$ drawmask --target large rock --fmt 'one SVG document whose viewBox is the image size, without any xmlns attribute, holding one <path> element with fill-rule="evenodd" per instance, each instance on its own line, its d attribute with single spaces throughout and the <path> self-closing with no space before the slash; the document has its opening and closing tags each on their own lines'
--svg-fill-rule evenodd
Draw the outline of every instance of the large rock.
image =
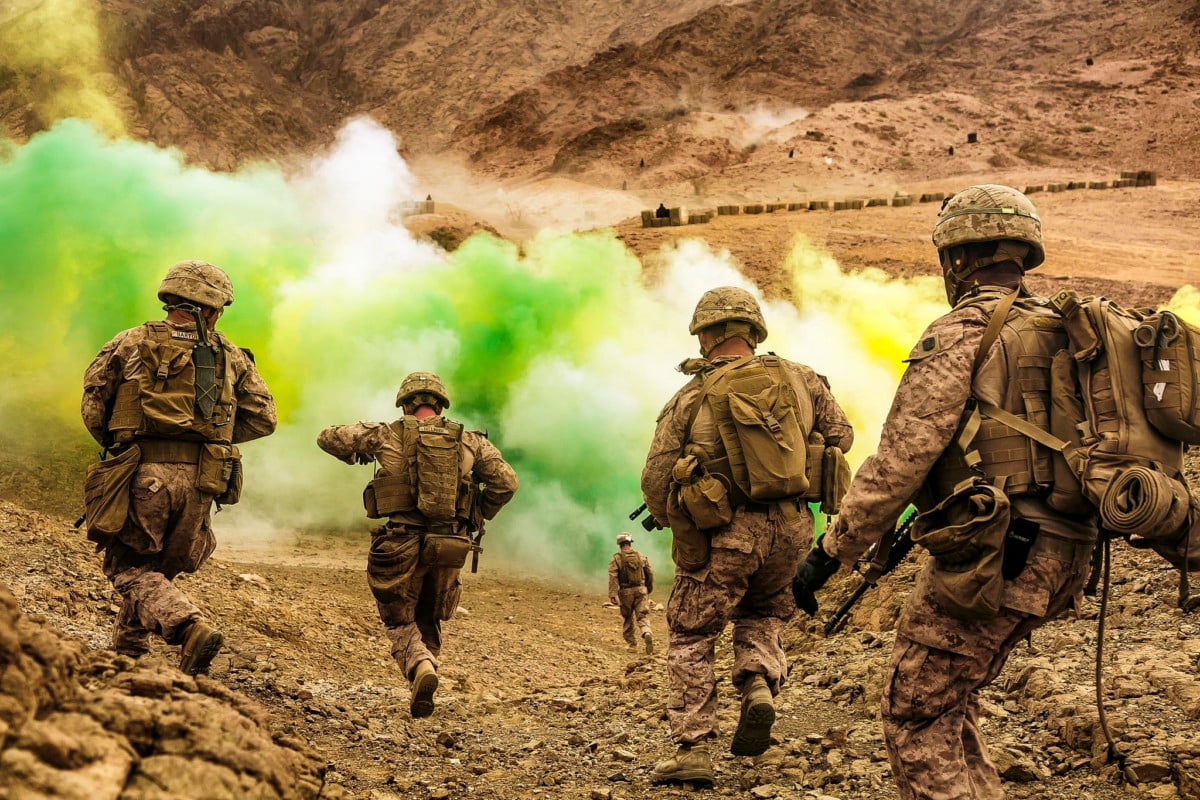
<svg viewBox="0 0 1200 800">
<path fill-rule="evenodd" d="M 22 616 L 9 589 L 0 585 L 0 784 L 10 796 L 132 800 L 151 797 L 268 798 L 317 798 L 323 793 L 325 761 L 303 743 L 271 736 L 266 713 L 253 702 L 204 677 L 194 679 L 161 662 L 141 664 L 109 652 L 89 652 L 81 642 L 62 636 L 38 619 Z"/>
</svg>

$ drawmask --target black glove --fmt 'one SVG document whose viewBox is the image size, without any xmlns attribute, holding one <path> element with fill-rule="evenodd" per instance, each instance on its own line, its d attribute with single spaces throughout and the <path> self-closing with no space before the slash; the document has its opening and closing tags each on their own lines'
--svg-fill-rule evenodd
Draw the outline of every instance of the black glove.
<svg viewBox="0 0 1200 800">
<path fill-rule="evenodd" d="M 797 607 L 813 617 L 817 612 L 818 604 L 814 594 L 839 570 L 840 564 L 838 560 L 826 554 L 819 540 L 801 564 L 792 583 L 792 591 Z"/>
</svg>

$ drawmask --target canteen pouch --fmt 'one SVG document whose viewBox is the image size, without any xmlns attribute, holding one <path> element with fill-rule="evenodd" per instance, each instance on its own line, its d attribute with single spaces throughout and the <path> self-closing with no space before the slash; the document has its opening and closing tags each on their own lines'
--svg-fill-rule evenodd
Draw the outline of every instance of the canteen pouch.
<svg viewBox="0 0 1200 800">
<path fill-rule="evenodd" d="M 368 584 L 376 600 L 386 603 L 404 599 L 419 557 L 422 537 L 389 535 L 383 527 L 373 537 L 368 556 Z"/>
<path fill-rule="evenodd" d="M 937 601 L 951 615 L 963 620 L 987 620 L 995 617 L 999 610 L 1003 591 L 1003 554 L 1005 538 L 1011 521 L 1011 510 L 1008 498 L 1003 492 L 990 484 L 980 483 L 960 487 L 936 506 L 915 519 L 911 535 L 913 542 L 929 551 L 934 560 L 934 567 L 929 574 L 929 585 Z"/>
<path fill-rule="evenodd" d="M 130 445 L 119 454 L 87 466 L 84 484 L 84 500 L 88 539 L 102 546 L 106 544 L 123 529 L 127 520 L 130 506 L 130 489 L 140 461 L 140 449 L 135 445 Z"/>
<path fill-rule="evenodd" d="M 471 541 L 469 537 L 450 534 L 440 534 L 426 533 L 421 535 L 420 563 L 426 566 L 433 567 L 458 569 L 463 567 L 471 548 Z"/>
<path fill-rule="evenodd" d="M 234 465 L 240 456 L 232 446 L 213 443 L 205 443 L 201 446 L 197 470 L 196 487 L 199 491 L 218 496 L 225 494 L 233 477 Z"/>
<path fill-rule="evenodd" d="M 677 498 L 680 508 L 701 531 L 728 525 L 734 519 L 727 486 L 717 476 L 703 471 L 695 454 L 689 454 L 676 462 L 672 472 L 673 486 L 677 488 Z"/>
</svg>

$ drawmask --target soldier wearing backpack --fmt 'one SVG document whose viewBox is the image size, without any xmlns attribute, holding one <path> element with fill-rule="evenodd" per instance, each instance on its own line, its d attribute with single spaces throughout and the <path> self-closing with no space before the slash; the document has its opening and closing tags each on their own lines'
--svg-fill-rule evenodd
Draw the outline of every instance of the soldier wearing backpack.
<svg viewBox="0 0 1200 800">
<path fill-rule="evenodd" d="M 472 550 L 477 551 L 484 520 L 491 520 L 519 488 L 517 476 L 486 436 L 442 415 L 451 406 L 447 390 L 440 377 L 430 372 L 413 372 L 403 379 L 395 401 L 405 415 L 395 422 L 365 422 L 327 427 L 318 434 L 317 445 L 324 451 L 350 464 L 377 464 L 377 472 L 362 495 L 368 517 L 387 521 L 372 531 L 367 570 L 369 584 L 391 645 L 391 653 L 411 686 L 410 713 L 414 719 L 432 715 L 442 641 L 441 622 L 454 616 L 461 593 L 460 571 Z"/>
<path fill-rule="evenodd" d="M 796 610 L 789 586 L 802 553 L 811 543 L 814 521 L 806 499 L 821 499 L 824 483 L 817 472 L 837 477 L 845 472 L 841 451 L 852 446 L 853 429 L 821 376 L 808 367 L 773 355 L 755 355 L 755 349 L 768 335 L 758 301 L 742 288 L 722 287 L 705 292 L 698 303 L 688 330 L 698 337 L 702 358 L 685 360 L 678 369 L 692 379 L 668 401 L 660 415 L 641 480 L 644 499 L 653 517 L 670 525 L 676 576 L 668 603 L 668 718 L 677 753 L 653 767 L 653 782 L 713 783 L 709 740 L 717 735 L 715 643 L 729 622 L 734 624 L 732 682 L 742 695 L 740 719 L 729 748 L 736 755 L 758 755 L 767 749 L 775 716 L 774 698 L 785 680 L 787 665 L 779 630 Z"/>
<path fill-rule="evenodd" d="M 922 512 L 913 525 L 912 540 L 931 551 L 897 626 L 895 646 L 882 697 L 882 719 L 889 758 L 900 797 L 945 800 L 1004 797 L 1000 779 L 985 746 L 978 719 L 978 692 L 998 675 L 1015 644 L 1067 608 L 1085 585 L 1098 531 L 1096 513 L 1060 452 L 1031 437 L 1072 436 L 1057 423 L 1079 399 L 1063 320 L 1047 300 L 1032 294 L 1023 283 L 1023 274 L 1044 262 L 1041 220 L 1025 195 L 1005 185 L 969 187 L 945 201 L 933 231 L 951 311 L 931 324 L 911 351 L 877 450 L 857 471 L 836 523 L 809 554 L 793 586 L 799 604 L 815 614 L 814 592 L 843 564 L 852 566 L 873 542 L 889 538 L 898 517 L 911 502 Z"/>
<path fill-rule="evenodd" d="M 118 652 L 135 658 L 147 652 L 151 632 L 181 648 L 180 669 L 189 674 L 205 673 L 222 644 L 222 633 L 202 618 L 200 610 L 171 582 L 178 574 L 196 572 L 216 549 L 209 513 L 214 502 L 226 506 L 238 502 L 242 483 L 239 444 L 272 434 L 277 423 L 275 403 L 249 352 L 234 346 L 214 326 L 233 299 L 231 280 L 221 269 L 204 261 L 190 260 L 174 264 L 164 277 L 157 294 L 168 316 L 122 332 L 104 346 L 85 372 L 81 411 L 84 424 L 109 457 L 89 467 L 84 491 L 88 537 L 104 550 L 103 571 L 122 598 L 111 645 Z"/>
<path fill-rule="evenodd" d="M 623 638 L 632 650 L 637 648 L 639 634 L 647 654 L 653 653 L 654 645 L 649 619 L 648 595 L 652 592 L 654 576 L 648 557 L 632 549 L 633 539 L 629 533 L 623 531 L 616 539 L 619 551 L 613 555 L 608 568 L 608 590 L 610 603 L 619 607 L 623 622 Z"/>
</svg>

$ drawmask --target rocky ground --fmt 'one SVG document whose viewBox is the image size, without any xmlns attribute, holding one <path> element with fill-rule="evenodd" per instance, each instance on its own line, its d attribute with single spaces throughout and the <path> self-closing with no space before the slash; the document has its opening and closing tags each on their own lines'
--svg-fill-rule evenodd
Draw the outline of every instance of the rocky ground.
<svg viewBox="0 0 1200 800">
<path fill-rule="evenodd" d="M 213 797 L 312 796 L 339 798 L 620 798 L 685 796 L 690 787 L 651 788 L 649 767 L 671 750 L 664 714 L 665 655 L 629 652 L 620 638 L 618 613 L 604 604 L 603 590 L 507 576 L 484 561 L 480 574 L 466 576 L 462 608 L 448 626 L 436 715 L 416 722 L 408 718 L 408 692 L 389 656 L 363 575 L 365 542 L 300 536 L 285 546 L 255 551 L 226 541 L 213 562 L 180 583 L 226 633 L 227 644 L 208 677 L 191 680 L 174 670 L 176 651 L 161 644 L 137 663 L 103 651 L 117 605 L 91 550 L 66 520 L 3 503 L 0 507 L 0 579 L 28 617 L 16 627 L 46 641 L 52 629 L 67 634 L 58 646 L 72 668 L 35 691 L 44 717 L 1 727 L 0 775 L 47 774 L 57 787 L 81 786 L 102 768 L 132 764 L 121 798 L 154 797 L 154 776 L 200 765 Z M 1015 653 L 1003 675 L 984 693 L 985 729 L 1011 798 L 1200 797 L 1200 623 L 1175 611 L 1177 575 L 1152 556 L 1119 546 L 1115 552 L 1104 666 L 1109 723 L 1129 757 L 1123 786 L 1098 730 L 1093 688 L 1097 603 L 1089 599 L 1079 619 L 1064 618 L 1048 625 Z M 878 698 L 898 612 L 916 567 L 910 564 L 866 597 L 843 632 L 825 640 L 818 621 L 799 617 L 785 630 L 792 675 L 781 697 L 775 745 L 759 758 L 737 758 L 723 751 L 737 719 L 728 679 L 721 681 L 723 735 L 716 746 L 717 795 L 768 798 L 893 798 L 877 714 Z M 822 617 L 856 582 L 843 574 L 823 593 Z M 146 706 L 164 702 L 155 736 L 145 732 Z M 665 643 L 665 621 L 660 607 L 651 617 L 656 639 Z M 718 645 L 719 672 L 728 675 L 728 637 Z M 243 759 L 244 750 L 272 753 L 270 764 Z M 278 791 L 285 763 L 292 770 L 290 791 Z M 10 642 L 0 634 L 0 670 Z M 200 746 L 203 736 L 217 737 L 223 746 Z M 25 654 L 38 647 L 21 638 Z"/>
</svg>

